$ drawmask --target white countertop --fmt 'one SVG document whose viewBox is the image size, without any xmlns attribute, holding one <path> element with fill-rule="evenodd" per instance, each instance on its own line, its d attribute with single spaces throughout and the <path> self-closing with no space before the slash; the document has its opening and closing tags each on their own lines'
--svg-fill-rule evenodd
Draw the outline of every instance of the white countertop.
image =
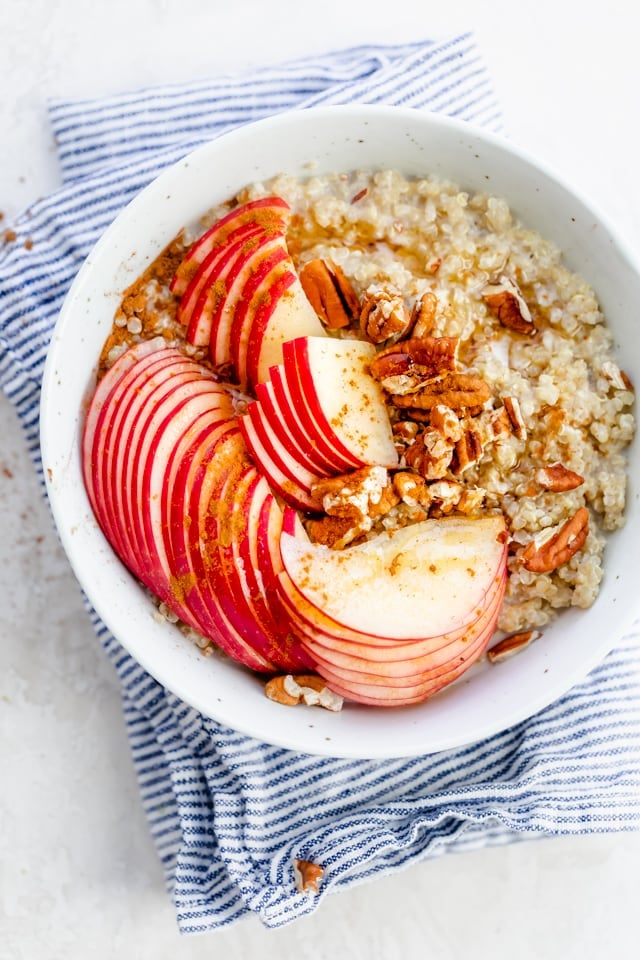
<svg viewBox="0 0 640 960">
<path fill-rule="evenodd" d="M 180 940 L 141 808 L 121 716 L 118 687 L 82 609 L 77 588 L 52 529 L 11 407 L 0 397 L 0 583 L 4 597 L 0 617 L 0 960 L 51 960 L 226 957 L 403 958 L 416 951 L 439 960 L 467 957 L 513 960 L 617 958 L 637 957 L 640 928 L 637 900 L 640 834 L 545 840 L 443 857 L 328 899 L 312 918 L 271 933 L 253 918 L 218 934 Z M 640 259 L 640 193 L 637 182 L 639 136 L 636 98 L 640 91 L 639 20 L 628 0 L 611 0 L 604 6 L 558 0 L 539 0 L 527 10 L 506 0 L 435 5 L 419 0 L 326 0 L 316 7 L 291 0 L 171 3 L 166 0 L 114 0 L 104 5 L 71 0 L 6 0 L 0 7 L 0 124 L 3 148 L 0 158 L 0 208 L 6 219 L 59 183 L 54 147 L 45 114 L 46 96 L 100 94 L 158 82 L 187 79 L 366 42 L 404 42 L 475 29 L 499 94 L 510 136 L 552 164 L 602 208 Z"/>
</svg>

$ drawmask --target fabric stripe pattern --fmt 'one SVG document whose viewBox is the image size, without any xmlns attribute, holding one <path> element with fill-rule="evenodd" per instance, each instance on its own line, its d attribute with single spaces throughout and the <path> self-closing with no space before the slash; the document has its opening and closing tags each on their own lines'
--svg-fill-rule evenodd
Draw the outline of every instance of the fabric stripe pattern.
<svg viewBox="0 0 640 960">
<path fill-rule="evenodd" d="M 640 828 L 640 653 L 637 627 L 586 680 L 536 716 L 487 740 L 453 751 L 401 760 L 357 761 L 298 754 L 249 738 L 198 714 L 148 676 L 89 609 L 95 631 L 121 682 L 124 714 L 141 795 L 182 933 L 193 933 L 227 926 L 252 911 L 269 927 L 281 926 L 315 910 L 326 895 L 450 851 L 461 851 L 538 836 L 632 830 Z M 38 443 L 38 408 L 40 383 L 53 324 L 74 275 L 100 235 L 119 212 L 151 179 L 194 147 L 241 124 L 284 110 L 326 103 L 390 103 L 443 112 L 498 131 L 502 124 L 499 107 L 472 35 L 392 47 L 364 46 L 238 75 L 123 94 L 102 100 L 54 101 L 49 109 L 64 178 L 60 191 L 35 204 L 12 224 L 18 239 L 0 250 L 0 383 L 19 413 L 35 468 L 42 472 Z M 301 895 L 295 890 L 293 868 L 296 857 L 321 863 L 326 873 L 319 895 Z"/>
</svg>

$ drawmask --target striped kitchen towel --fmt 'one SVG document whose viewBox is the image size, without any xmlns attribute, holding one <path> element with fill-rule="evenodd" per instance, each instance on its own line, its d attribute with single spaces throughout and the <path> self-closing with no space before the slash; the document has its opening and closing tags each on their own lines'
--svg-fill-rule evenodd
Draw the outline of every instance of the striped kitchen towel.
<svg viewBox="0 0 640 960">
<path fill-rule="evenodd" d="M 246 737 L 198 714 L 145 674 L 91 612 L 95 629 L 120 678 L 127 726 L 144 805 L 175 906 L 179 928 L 187 933 L 222 927 L 253 911 L 269 927 L 278 927 L 316 909 L 325 895 L 445 852 L 535 836 L 637 829 L 640 825 L 640 643 L 637 629 L 571 693 L 529 720 L 490 739 L 453 751 L 403 760 L 359 761 L 302 755 Z M 51 114 L 65 184 L 56 194 L 39 202 L 9 226 L 15 237 L 0 249 L 0 383 L 17 408 L 36 467 L 41 473 L 37 432 L 40 381 L 52 326 L 75 273 L 101 233 L 127 202 L 159 172 L 199 144 L 238 125 L 288 108 L 350 101 L 390 103 L 432 109 L 499 130 L 500 115 L 488 76 L 471 36 L 393 47 L 362 47 L 238 76 L 149 90 L 100 100 L 52 103 Z M 325 872 L 318 894 L 296 892 L 293 864 L 299 858 L 322 864 Z"/>
</svg>

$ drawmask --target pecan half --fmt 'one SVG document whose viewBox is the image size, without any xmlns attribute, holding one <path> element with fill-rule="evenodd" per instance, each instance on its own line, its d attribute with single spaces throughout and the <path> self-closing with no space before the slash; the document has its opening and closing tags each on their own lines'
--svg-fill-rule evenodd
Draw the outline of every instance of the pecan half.
<svg viewBox="0 0 640 960">
<path fill-rule="evenodd" d="M 517 284 L 509 277 L 501 276 L 498 282 L 487 285 L 482 292 L 482 296 L 490 310 L 503 326 L 523 334 L 532 334 L 536 329 L 528 306 Z"/>
<path fill-rule="evenodd" d="M 533 642 L 541 637 L 541 632 L 537 630 L 530 630 L 513 634 L 502 639 L 495 644 L 488 650 L 486 655 L 489 662 L 493 664 L 503 662 L 521 651 Z"/>
<path fill-rule="evenodd" d="M 411 324 L 411 316 L 405 305 L 402 293 L 390 284 L 380 283 L 369 286 L 363 296 L 360 314 L 360 327 L 362 335 L 368 340 L 375 344 L 382 343 L 392 338 L 396 340 L 403 336 L 409 331 Z"/>
<path fill-rule="evenodd" d="M 265 693 L 268 698 L 283 705 L 292 706 L 303 703 L 309 706 L 320 706 L 334 712 L 341 710 L 343 703 L 343 699 L 328 689 L 324 680 L 319 676 L 312 674 L 305 674 L 295 675 L 287 674 L 271 678 L 265 685 Z"/>
<path fill-rule="evenodd" d="M 535 475 L 536 482 L 544 489 L 555 492 L 562 492 L 574 489 L 578 487 L 584 483 L 584 478 L 577 473 L 567 468 L 561 463 L 552 464 L 538 469 Z"/>
<path fill-rule="evenodd" d="M 350 282 L 340 267 L 332 261 L 317 259 L 306 263 L 300 268 L 299 277 L 304 292 L 316 313 L 325 325 L 332 330 L 348 327 L 359 314 L 360 308 L 358 298 Z"/>
<path fill-rule="evenodd" d="M 538 573 L 550 572 L 567 562 L 584 546 L 589 532 L 589 514 L 586 508 L 582 507 L 577 510 L 575 514 L 548 537 L 541 542 L 534 539 L 525 548 L 521 555 L 521 561 L 526 570 Z"/>
<path fill-rule="evenodd" d="M 324 874 L 323 868 L 314 862 L 302 859 L 296 859 L 294 863 L 294 878 L 297 891 L 303 893 L 309 893 L 313 892 L 318 893 L 318 885 Z"/>
<path fill-rule="evenodd" d="M 418 384 L 423 381 L 457 369 L 458 338 L 452 337 L 413 337 L 397 344 L 393 344 L 380 350 L 370 364 L 370 373 L 377 380 L 383 382 L 391 377 L 408 376 L 415 379 Z"/>
<path fill-rule="evenodd" d="M 473 410 L 480 410 L 491 396 L 491 391 L 487 383 L 480 378 L 471 375 L 459 373 L 448 373 L 439 378 L 429 381 L 414 393 L 407 395 L 391 395 L 390 399 L 393 405 L 402 409 L 431 410 L 439 404 L 443 404 L 456 411 Z"/>
</svg>

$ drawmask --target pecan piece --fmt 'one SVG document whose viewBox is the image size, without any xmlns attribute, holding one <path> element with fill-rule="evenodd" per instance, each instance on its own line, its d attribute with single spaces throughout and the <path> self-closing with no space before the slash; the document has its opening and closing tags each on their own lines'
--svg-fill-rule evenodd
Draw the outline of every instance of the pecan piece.
<svg viewBox="0 0 640 960">
<path fill-rule="evenodd" d="M 439 404 L 443 404 L 456 411 L 471 410 L 480 410 L 491 396 L 491 391 L 487 383 L 480 378 L 471 375 L 458 373 L 448 373 L 439 378 L 429 381 L 414 393 L 407 395 L 391 395 L 391 401 L 393 405 L 402 409 L 413 410 L 431 410 Z"/>
<path fill-rule="evenodd" d="M 433 427 L 427 426 L 406 451 L 405 456 L 406 463 L 423 477 L 428 480 L 436 480 L 444 477 L 448 471 L 453 456 L 454 446 L 452 441 L 443 436 L 441 432 Z"/>
<path fill-rule="evenodd" d="M 411 330 L 413 338 L 422 338 L 430 334 L 435 322 L 438 301 L 436 295 L 432 292 L 428 290 L 414 305 L 411 315 Z"/>
<path fill-rule="evenodd" d="M 370 363 L 370 374 L 384 386 L 389 377 L 406 376 L 413 378 L 417 384 L 446 372 L 454 372 L 457 368 L 457 355 L 459 340 L 454 337 L 413 337 L 397 344 L 393 344 L 380 350 Z"/>
<path fill-rule="evenodd" d="M 471 427 L 464 432 L 462 437 L 456 442 L 451 464 L 451 471 L 456 477 L 479 461 L 483 454 L 484 450 L 480 435 L 478 431 Z"/>
<path fill-rule="evenodd" d="M 324 874 L 323 868 L 314 862 L 302 859 L 296 859 L 294 863 L 294 878 L 297 891 L 303 893 L 309 893 L 313 892 L 318 893 L 318 884 Z"/>
<path fill-rule="evenodd" d="M 589 532 L 589 514 L 586 508 L 580 507 L 573 516 L 541 542 L 534 539 L 527 545 L 521 555 L 521 561 L 526 570 L 538 573 L 550 572 L 567 562 L 584 546 Z"/>
<path fill-rule="evenodd" d="M 542 487 L 547 490 L 555 492 L 562 492 L 574 489 L 578 487 L 584 483 L 584 478 L 577 473 L 567 468 L 561 463 L 557 463 L 552 465 L 541 467 L 536 473 L 535 478 L 537 483 Z"/>
<path fill-rule="evenodd" d="M 486 655 L 489 662 L 493 664 L 502 662 L 507 659 L 518 653 L 533 642 L 541 637 L 541 632 L 536 630 L 529 630 L 510 635 L 503 638 L 495 644 L 488 650 Z"/>
<path fill-rule="evenodd" d="M 512 427 L 514 435 L 519 439 L 526 440 L 527 432 L 526 425 L 523 419 L 518 399 L 514 397 L 503 397 L 503 404 Z"/>
<path fill-rule="evenodd" d="M 503 326 L 523 334 L 532 334 L 536 329 L 528 306 L 517 284 L 509 277 L 501 276 L 498 282 L 487 285 L 482 292 L 482 296 L 490 310 Z"/>
<path fill-rule="evenodd" d="M 343 699 L 328 689 L 324 680 L 319 676 L 312 674 L 301 674 L 297 675 L 287 674 L 271 678 L 265 685 L 265 693 L 268 698 L 283 705 L 294 706 L 302 702 L 309 706 L 320 706 L 334 712 L 341 710 L 343 703 Z"/>
<path fill-rule="evenodd" d="M 350 282 L 340 267 L 332 261 L 317 259 L 306 263 L 300 268 L 299 277 L 304 292 L 316 313 L 325 325 L 332 330 L 347 327 L 358 316 L 360 308 L 358 298 Z"/>
<path fill-rule="evenodd" d="M 363 296 L 360 314 L 360 329 L 362 334 L 366 339 L 375 344 L 382 343 L 392 338 L 396 340 L 403 336 L 409 331 L 411 323 L 411 316 L 405 305 L 402 293 L 390 284 L 382 283 L 369 286 Z"/>
</svg>

